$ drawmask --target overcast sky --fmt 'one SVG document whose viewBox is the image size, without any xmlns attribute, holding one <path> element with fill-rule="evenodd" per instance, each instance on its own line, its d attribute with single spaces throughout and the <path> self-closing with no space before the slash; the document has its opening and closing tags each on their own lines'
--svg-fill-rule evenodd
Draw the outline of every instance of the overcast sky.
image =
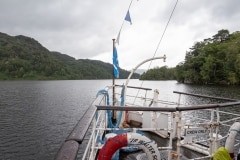
<svg viewBox="0 0 240 160">
<path fill-rule="evenodd" d="M 45 47 L 51 51 L 57 51 L 68 55 L 78 59 L 93 59 L 102 61 L 112 63 L 112 39 L 116 38 L 123 22 L 124 23 L 121 34 L 120 43 L 117 47 L 118 53 L 119 64 L 121 68 L 129 70 L 145 59 L 153 57 L 166 25 L 175 4 L 177 0 L 133 0 L 130 10 L 130 14 L 132 21 L 132 26 L 126 21 L 124 22 L 124 18 L 127 12 L 131 0 L 0 0 L 0 32 L 8 34 L 12 36 L 23 35 L 34 38 Z M 197 41 L 201 41 L 206 38 L 210 38 L 222 29 L 227 29 L 231 32 L 240 31 L 240 0 L 179 0 L 169 25 L 157 51 L 155 56 L 161 56 L 166 54 L 167 58 L 165 63 L 159 60 L 153 63 L 152 67 L 161 66 L 166 65 L 170 67 L 174 67 L 180 62 L 184 61 L 185 53 Z"/>
</svg>

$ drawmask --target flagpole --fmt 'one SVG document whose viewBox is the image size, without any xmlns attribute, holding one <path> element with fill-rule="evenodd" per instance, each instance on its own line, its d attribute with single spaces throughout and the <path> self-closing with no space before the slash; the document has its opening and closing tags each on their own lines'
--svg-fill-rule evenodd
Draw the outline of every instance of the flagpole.
<svg viewBox="0 0 240 160">
<path fill-rule="evenodd" d="M 114 107 L 115 103 L 115 81 L 114 70 L 114 66 L 113 64 L 112 77 L 112 87 L 113 85 L 112 92 L 112 104 Z M 115 120 L 115 113 L 114 112 L 116 111 L 112 110 L 112 119 Z M 112 39 L 113 43 L 113 54 L 114 54 L 115 40 L 116 39 Z"/>
<path fill-rule="evenodd" d="M 115 104 L 115 80 L 114 71 L 114 67 L 113 65 L 113 69 L 112 80 L 112 85 L 113 87 L 112 92 L 113 92 L 112 95 L 113 93 L 112 99 L 113 107 Z M 114 51 L 115 43 L 115 39 L 112 39 L 113 43 L 113 51 Z M 113 53 L 114 53 L 115 52 L 113 52 Z"/>
</svg>

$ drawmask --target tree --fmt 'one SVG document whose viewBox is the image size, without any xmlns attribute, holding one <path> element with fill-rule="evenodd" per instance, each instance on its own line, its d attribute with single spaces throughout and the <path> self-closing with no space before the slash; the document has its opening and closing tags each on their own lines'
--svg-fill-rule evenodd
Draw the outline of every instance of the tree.
<svg viewBox="0 0 240 160">
<path fill-rule="evenodd" d="M 175 68 L 169 68 L 166 66 L 162 66 L 164 67 L 156 67 L 152 69 L 148 70 L 148 71 L 143 73 L 140 78 L 142 80 L 171 80 L 176 79 L 175 72 Z"/>
<path fill-rule="evenodd" d="M 215 69 L 216 64 L 214 63 L 214 59 L 210 54 L 209 56 L 205 58 L 205 62 L 201 68 L 201 72 L 200 73 L 204 82 L 204 83 L 208 83 L 212 81 L 210 80 L 213 79 L 215 75 L 215 71 L 216 67 Z"/>
<path fill-rule="evenodd" d="M 218 42 L 222 42 L 226 40 L 227 40 L 227 39 L 229 36 L 230 35 L 228 30 L 224 29 L 220 30 L 219 30 L 217 34 L 213 36 L 213 40 Z"/>
<path fill-rule="evenodd" d="M 204 83 L 227 84 L 240 84 L 240 32 L 235 32 L 230 34 L 228 30 L 222 30 L 218 31 L 216 35 L 213 36 L 213 39 L 207 38 L 202 42 L 196 42 L 191 49 L 187 53 L 186 51 L 185 62 L 180 65 L 178 65 L 176 70 L 178 79 L 180 81 L 195 83 Z"/>
</svg>

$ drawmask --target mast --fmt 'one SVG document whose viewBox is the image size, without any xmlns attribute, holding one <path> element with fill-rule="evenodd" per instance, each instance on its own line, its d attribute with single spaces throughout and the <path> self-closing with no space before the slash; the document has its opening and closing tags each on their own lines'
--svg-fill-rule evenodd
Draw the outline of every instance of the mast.
<svg viewBox="0 0 240 160">
<path fill-rule="evenodd" d="M 112 105 L 114 106 L 115 105 L 115 76 L 114 76 L 114 66 L 113 66 L 113 72 L 112 72 L 112 86 L 114 87 L 112 88 L 112 94 L 113 96 L 112 96 L 112 102 L 113 104 Z M 113 54 L 114 54 L 114 47 L 115 47 L 115 39 L 112 39 L 113 42 Z M 114 115 L 113 115 L 114 118 Z M 114 112 L 113 113 L 114 114 Z M 114 56 L 114 55 L 113 55 Z"/>
<path fill-rule="evenodd" d="M 113 85 L 112 92 L 112 104 L 114 107 L 115 103 L 115 80 L 114 69 L 114 65 L 113 63 L 112 77 L 112 87 Z M 114 55 L 114 51 L 115 43 L 115 39 L 112 39 L 113 43 L 113 57 Z M 114 112 L 116 111 L 112 110 L 112 118 L 114 121 L 115 117 L 115 113 Z"/>
</svg>

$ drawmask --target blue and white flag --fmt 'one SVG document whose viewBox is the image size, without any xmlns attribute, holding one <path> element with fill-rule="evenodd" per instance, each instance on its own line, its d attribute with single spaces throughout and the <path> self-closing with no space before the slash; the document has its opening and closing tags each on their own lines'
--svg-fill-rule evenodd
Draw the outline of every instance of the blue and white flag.
<svg viewBox="0 0 240 160">
<path fill-rule="evenodd" d="M 129 10 L 128 10 L 126 15 L 125 18 L 126 21 L 130 22 L 131 25 L 132 23 Z"/>
<path fill-rule="evenodd" d="M 115 46 L 114 45 L 113 52 L 113 69 L 114 67 L 113 71 L 114 75 L 115 78 L 119 78 L 119 69 L 118 71 L 119 67 L 118 58 L 117 54 L 117 50 Z"/>
</svg>

